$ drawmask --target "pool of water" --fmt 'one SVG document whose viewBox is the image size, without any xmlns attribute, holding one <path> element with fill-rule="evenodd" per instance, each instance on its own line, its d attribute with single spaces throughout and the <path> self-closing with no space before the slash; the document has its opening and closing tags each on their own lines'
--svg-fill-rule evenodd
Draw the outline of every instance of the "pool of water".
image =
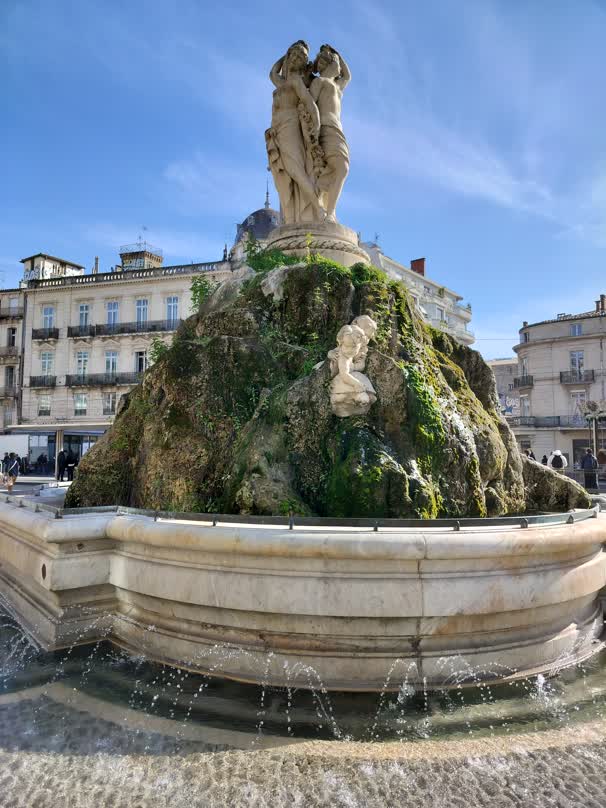
<svg viewBox="0 0 606 808">
<path fill-rule="evenodd" d="M 384 692 L 372 694 L 328 692 L 319 684 L 311 690 L 266 687 L 237 683 L 150 662 L 144 657 L 129 654 L 105 642 L 49 653 L 37 650 L 10 615 L 0 612 L 0 700 L 7 705 L 19 699 L 23 704 L 31 692 L 41 699 L 40 722 L 47 732 L 50 723 L 66 723 L 75 704 L 80 720 L 83 709 L 103 718 L 105 713 L 119 716 L 125 727 L 141 724 L 140 719 L 162 719 L 162 727 L 175 737 L 185 737 L 185 730 L 200 728 L 239 733 L 238 746 L 252 745 L 267 737 L 286 742 L 307 739 L 417 742 L 455 738 L 474 738 L 556 728 L 606 717 L 606 653 L 602 652 L 581 665 L 563 670 L 551 678 L 541 675 L 499 685 L 483 684 L 434 691 L 412 686 L 394 670 Z M 30 717 L 30 734 L 36 736 L 37 716 L 35 706 Z M 71 707 L 61 714 L 60 704 L 68 697 Z M 48 700 L 57 705 L 49 714 Z"/>
</svg>

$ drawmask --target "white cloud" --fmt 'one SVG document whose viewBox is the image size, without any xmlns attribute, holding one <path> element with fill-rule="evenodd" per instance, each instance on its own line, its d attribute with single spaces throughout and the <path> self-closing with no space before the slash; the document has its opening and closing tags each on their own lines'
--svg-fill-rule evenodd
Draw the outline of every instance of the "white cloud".
<svg viewBox="0 0 606 808">
<path fill-rule="evenodd" d="M 369 165 L 400 176 L 425 180 L 452 192 L 493 202 L 509 208 L 552 216 L 553 202 L 551 191 L 537 179 L 524 174 L 519 174 L 493 149 L 483 142 L 474 142 L 434 120 L 423 120 L 416 116 L 413 124 L 387 125 L 359 119 L 349 121 L 349 134 L 354 152 Z"/>
<path fill-rule="evenodd" d="M 242 218 L 249 212 L 262 206 L 265 197 L 266 181 L 270 176 L 261 162 L 256 169 L 251 167 L 251 162 L 230 161 L 198 151 L 192 157 L 173 161 L 164 170 L 163 179 L 167 186 L 174 191 L 176 202 L 184 213 L 201 212 L 235 215 L 239 210 Z"/>
</svg>

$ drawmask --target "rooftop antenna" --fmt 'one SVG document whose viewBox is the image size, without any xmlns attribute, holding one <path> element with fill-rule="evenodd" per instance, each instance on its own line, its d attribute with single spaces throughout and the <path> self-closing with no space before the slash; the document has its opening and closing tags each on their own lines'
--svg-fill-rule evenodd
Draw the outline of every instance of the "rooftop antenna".
<svg viewBox="0 0 606 808">
<path fill-rule="evenodd" d="M 264 204 L 265 209 L 269 209 L 270 208 L 269 189 L 269 183 L 267 178 L 266 183 L 266 191 L 265 206 Z"/>
<path fill-rule="evenodd" d="M 379 241 L 379 233 L 377 233 L 375 232 L 374 236 L 374 240 L 377 245 Z"/>
</svg>

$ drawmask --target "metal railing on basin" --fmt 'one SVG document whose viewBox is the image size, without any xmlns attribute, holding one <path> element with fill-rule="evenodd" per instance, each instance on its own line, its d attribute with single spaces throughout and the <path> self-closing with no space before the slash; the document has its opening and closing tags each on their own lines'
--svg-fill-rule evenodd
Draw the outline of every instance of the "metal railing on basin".
<svg viewBox="0 0 606 808">
<path fill-rule="evenodd" d="M 19 499 L 17 505 L 36 511 L 46 511 L 58 518 L 80 515 L 108 513 L 151 517 L 156 520 L 202 522 L 215 526 L 220 524 L 267 525 L 282 526 L 291 529 L 298 527 L 372 528 L 375 532 L 381 529 L 408 528 L 424 529 L 439 528 L 452 528 L 455 532 L 462 528 L 493 527 L 525 528 L 550 525 L 571 524 L 597 517 L 600 510 L 599 502 L 589 509 L 557 513 L 478 518 L 470 517 L 434 519 L 354 518 L 326 517 L 308 517 L 291 514 L 280 516 L 264 516 L 232 514 L 179 512 L 135 508 L 124 506 L 106 506 L 71 508 L 61 508 L 26 499 Z M 15 498 L 6 495 L 6 502 L 15 504 Z"/>
</svg>

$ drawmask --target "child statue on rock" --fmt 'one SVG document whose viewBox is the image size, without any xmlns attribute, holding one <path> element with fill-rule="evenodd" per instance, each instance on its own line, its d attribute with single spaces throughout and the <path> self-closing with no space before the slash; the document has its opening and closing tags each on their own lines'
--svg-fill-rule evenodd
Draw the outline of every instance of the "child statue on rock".
<svg viewBox="0 0 606 808">
<path fill-rule="evenodd" d="M 376 393 L 369 379 L 364 373 L 369 341 L 373 338 L 377 327 L 376 322 L 366 315 L 355 318 L 352 324 L 343 326 L 337 334 L 337 347 L 328 353 L 333 380 L 330 389 L 331 408 L 336 416 L 341 417 L 366 414 L 377 398 Z"/>
</svg>

